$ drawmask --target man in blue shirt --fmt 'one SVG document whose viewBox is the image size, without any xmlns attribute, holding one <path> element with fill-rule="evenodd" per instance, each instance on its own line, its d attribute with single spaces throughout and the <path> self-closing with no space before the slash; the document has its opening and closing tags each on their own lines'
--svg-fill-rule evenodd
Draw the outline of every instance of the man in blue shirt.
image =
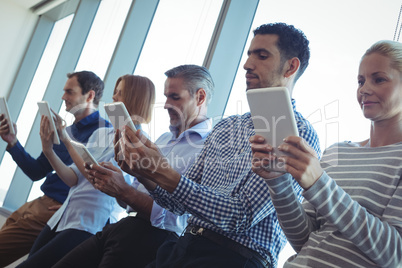
<svg viewBox="0 0 402 268">
<path fill-rule="evenodd" d="M 28 253 L 37 236 L 50 218 L 66 199 L 68 192 L 70 188 L 59 178 L 43 153 L 36 159 L 29 155 L 22 146 L 15 135 L 9 133 L 8 128 L 8 123 L 1 115 L 0 119 L 1 121 L 0 134 L 2 139 L 8 144 L 7 150 L 21 169 L 33 182 L 47 177 L 41 186 L 44 195 L 30 202 L 26 203 L 13 213 L 8 218 L 0 231 L 0 267 L 5 266 Z M 75 120 L 73 124 L 66 129 L 71 138 L 85 144 L 93 132 L 100 127 L 107 127 L 111 126 L 109 122 L 101 118 L 97 109 L 100 100 L 103 94 L 104 84 L 102 80 L 92 72 L 86 71 L 71 73 L 67 75 L 68 79 L 64 87 L 64 93 L 62 98 L 65 102 L 66 110 L 74 115 Z M 67 166 L 73 162 L 65 146 L 61 143 L 60 145 L 54 145 L 54 151 Z"/>
<path fill-rule="evenodd" d="M 268 187 L 264 180 L 251 170 L 252 154 L 249 138 L 255 134 L 250 113 L 228 117 L 217 124 L 209 135 L 201 152 L 194 165 L 183 176 L 167 165 L 164 158 L 150 141 L 145 141 L 142 147 L 138 135 L 126 128 L 119 142 L 128 144 L 121 149 L 126 158 L 120 164 L 126 172 L 137 175 L 139 179 L 148 189 L 156 202 L 163 207 L 177 214 L 190 213 L 189 224 L 184 235 L 176 241 L 166 241 L 158 250 L 157 257 L 153 265 L 157 267 L 276 267 L 279 253 L 286 243 L 286 239 L 280 227 L 269 193 Z M 247 90 L 266 87 L 283 86 L 288 88 L 291 96 L 295 82 L 301 76 L 308 64 L 310 54 L 307 39 L 301 31 L 283 23 L 263 24 L 256 29 L 248 51 L 248 58 L 245 63 Z M 318 137 L 311 124 L 295 110 L 295 102 L 292 100 L 299 133 L 320 156 Z M 300 201 L 302 189 L 294 181 L 294 186 Z M 151 164 L 147 166 L 140 164 L 143 158 L 149 159 Z M 128 145 L 135 142 L 136 147 Z"/>
<path fill-rule="evenodd" d="M 181 235 L 187 224 L 188 214 L 179 216 L 167 211 L 154 202 L 145 188 L 135 179 L 131 186 L 124 181 L 121 171 L 110 163 L 104 163 L 99 167 L 94 167 L 88 172 L 96 188 L 119 199 L 123 204 L 128 204 L 129 217 L 124 218 L 117 223 L 106 226 L 103 230 L 79 245 L 53 267 L 143 267 L 155 258 L 157 249 L 168 236 L 174 239 Z M 201 150 L 207 136 L 212 128 L 212 120 L 207 118 L 207 107 L 214 89 L 214 84 L 208 70 L 204 67 L 193 65 L 182 65 L 171 69 L 166 72 L 165 92 L 166 100 L 165 107 L 168 111 L 170 118 L 170 132 L 165 133 L 157 139 L 156 143 L 163 155 L 167 158 L 169 163 L 178 173 L 183 174 L 191 165 Z"/>
</svg>

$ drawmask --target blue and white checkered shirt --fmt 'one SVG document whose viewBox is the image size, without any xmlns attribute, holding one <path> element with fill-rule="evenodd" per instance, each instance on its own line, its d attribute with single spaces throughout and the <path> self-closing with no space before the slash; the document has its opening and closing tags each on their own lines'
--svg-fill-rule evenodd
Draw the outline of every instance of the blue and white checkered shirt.
<svg viewBox="0 0 402 268">
<path fill-rule="evenodd" d="M 270 259 L 271 263 L 276 266 L 279 253 L 286 243 L 286 238 L 279 225 L 274 207 L 271 201 L 268 186 L 265 181 L 251 170 L 252 153 L 249 138 L 255 134 L 250 112 L 243 115 L 234 115 L 223 120 L 216 125 L 207 139 L 199 157 L 194 164 L 181 179 L 175 191 L 171 194 L 158 186 L 152 193 L 153 197 L 162 206 L 178 214 L 187 212 L 192 214 L 188 222 L 211 230 L 221 234 L 261 254 L 265 258 Z M 309 122 L 302 117 L 295 109 L 295 101 L 291 100 L 300 136 L 304 138 L 317 153 L 317 155 L 321 155 L 318 136 Z M 293 186 L 300 200 L 302 189 L 294 179 Z"/>
</svg>

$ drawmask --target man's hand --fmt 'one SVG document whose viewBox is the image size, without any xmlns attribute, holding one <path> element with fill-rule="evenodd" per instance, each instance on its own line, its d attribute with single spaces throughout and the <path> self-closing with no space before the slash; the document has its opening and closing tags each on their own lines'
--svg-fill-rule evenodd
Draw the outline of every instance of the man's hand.
<svg viewBox="0 0 402 268">
<path fill-rule="evenodd" d="M 54 130 L 53 132 L 50 128 L 50 122 L 48 118 L 49 117 L 43 116 L 41 117 L 40 130 L 40 135 L 42 143 L 42 149 L 45 155 L 52 151 L 53 149 L 53 140 Z"/>
<path fill-rule="evenodd" d="M 14 147 L 17 142 L 16 133 L 17 135 L 17 129 L 16 124 L 13 123 L 15 134 L 11 134 L 10 131 L 10 122 L 4 116 L 4 114 L 1 114 L 0 117 L 0 135 L 3 140 L 8 143 L 8 149 Z"/>
<path fill-rule="evenodd" d="M 167 159 L 162 155 L 157 146 L 140 133 L 140 129 L 136 132 L 126 126 L 121 133 L 121 137 L 116 141 L 117 138 L 115 136 L 115 157 L 121 169 L 134 176 L 151 180 L 169 192 L 173 192 L 181 178 L 180 174 L 175 171 L 168 163 Z"/>
<path fill-rule="evenodd" d="M 312 186 L 318 178 L 322 175 L 323 171 L 321 167 L 315 152 L 307 143 L 307 142 L 300 137 L 294 136 L 290 136 L 284 139 L 284 143 L 277 147 L 281 151 L 286 152 L 290 155 L 278 157 L 274 154 L 272 154 L 273 149 L 271 145 L 267 144 L 262 136 L 256 135 L 250 138 L 251 146 L 253 154 L 252 167 L 253 171 L 260 176 L 266 179 L 272 179 L 281 175 L 281 173 L 268 171 L 264 167 L 270 166 L 274 160 L 277 160 L 284 163 L 285 170 L 293 176 L 298 182 L 302 188 L 306 190 Z"/>
<path fill-rule="evenodd" d="M 88 180 L 93 184 L 95 188 L 113 197 L 121 198 L 126 189 L 131 186 L 126 183 L 122 171 L 109 162 L 101 162 L 98 166 L 92 165 L 90 169 L 86 168 L 85 172 L 86 171 L 88 175 Z"/>
<path fill-rule="evenodd" d="M 273 149 L 271 145 L 266 143 L 265 139 L 261 135 L 256 135 L 249 138 L 253 155 L 252 162 L 252 168 L 253 172 L 265 179 L 272 179 L 278 177 L 282 175 L 282 173 L 271 171 L 269 171 L 266 167 L 272 166 L 273 161 L 277 159 L 276 155 L 272 153 Z"/>
</svg>

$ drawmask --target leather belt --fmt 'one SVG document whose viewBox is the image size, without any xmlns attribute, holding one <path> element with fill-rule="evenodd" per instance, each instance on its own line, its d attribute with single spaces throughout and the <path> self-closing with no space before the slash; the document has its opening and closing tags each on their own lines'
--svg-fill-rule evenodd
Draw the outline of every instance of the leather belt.
<svg viewBox="0 0 402 268">
<path fill-rule="evenodd" d="M 185 233 L 187 233 L 196 236 L 200 236 L 204 237 L 213 242 L 221 246 L 231 250 L 235 252 L 248 259 L 256 258 L 264 267 L 270 267 L 270 262 L 264 258 L 258 253 L 235 241 L 225 236 L 205 228 L 191 224 L 186 227 Z"/>
</svg>

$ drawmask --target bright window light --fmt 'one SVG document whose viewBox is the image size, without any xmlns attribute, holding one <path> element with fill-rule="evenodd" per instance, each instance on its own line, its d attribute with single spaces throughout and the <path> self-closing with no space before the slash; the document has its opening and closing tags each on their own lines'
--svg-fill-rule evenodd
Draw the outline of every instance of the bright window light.
<svg viewBox="0 0 402 268">
<path fill-rule="evenodd" d="M 260 0 L 259 5 L 252 27 L 254 29 L 261 24 L 273 22 L 284 22 L 302 30 L 310 41 L 311 57 L 309 66 L 296 84 L 293 96 L 296 101 L 297 109 L 312 122 L 319 135 L 322 150 L 337 141 L 349 140 L 358 141 L 367 139 L 369 134 L 369 121 L 364 118 L 356 101 L 357 75 L 359 62 L 366 49 L 375 42 L 382 39 L 393 39 L 401 4 L 399 0 L 391 0 L 384 2 L 369 0 L 350 1 L 344 0 L 331 2 L 316 0 L 300 1 L 296 0 L 282 1 Z M 249 111 L 245 91 L 246 86 L 244 65 L 247 55 L 247 51 L 253 35 L 250 33 L 232 91 L 224 115 L 242 114 Z M 333 128 L 338 123 L 338 129 Z"/>
<path fill-rule="evenodd" d="M 88 70 L 93 72 L 103 79 L 108 67 L 119 37 L 130 7 L 132 0 L 121 0 L 117 1 L 113 0 L 102 0 L 99 7 L 89 33 L 75 70 L 74 71 L 79 71 Z M 59 113 L 66 121 L 68 125 L 72 124 L 74 121 L 74 116 L 71 114 L 65 111 L 65 103 L 63 102 L 61 107 Z M 110 96 L 105 96 L 109 98 Z"/>
<path fill-rule="evenodd" d="M 167 112 L 163 109 L 165 100 L 164 93 L 163 95 L 165 77 L 164 72 L 179 65 L 186 64 L 193 64 L 202 65 L 220 10 L 223 0 L 161 0 L 159 4 L 135 71 L 135 74 L 145 76 L 151 79 L 155 85 L 156 89 L 156 102 L 152 120 L 144 130 L 154 140 L 169 129 L 169 118 Z"/>
<path fill-rule="evenodd" d="M 63 44 L 73 18 L 73 14 L 56 22 L 50 35 L 49 40 L 44 51 L 25 100 L 18 118 L 16 122 L 18 130 L 18 140 L 24 147 L 29 134 L 38 109 L 37 102 L 42 100 L 45 91 L 49 81 Z M 0 185 L 0 206 L 3 203 L 6 191 L 8 189 L 17 166 L 8 153 L 6 153 L 0 166 L 0 174 L 2 174 L 2 181 Z M 42 181 L 39 181 L 33 184 L 41 185 Z M 36 185 L 32 188 L 39 188 Z"/>
</svg>

